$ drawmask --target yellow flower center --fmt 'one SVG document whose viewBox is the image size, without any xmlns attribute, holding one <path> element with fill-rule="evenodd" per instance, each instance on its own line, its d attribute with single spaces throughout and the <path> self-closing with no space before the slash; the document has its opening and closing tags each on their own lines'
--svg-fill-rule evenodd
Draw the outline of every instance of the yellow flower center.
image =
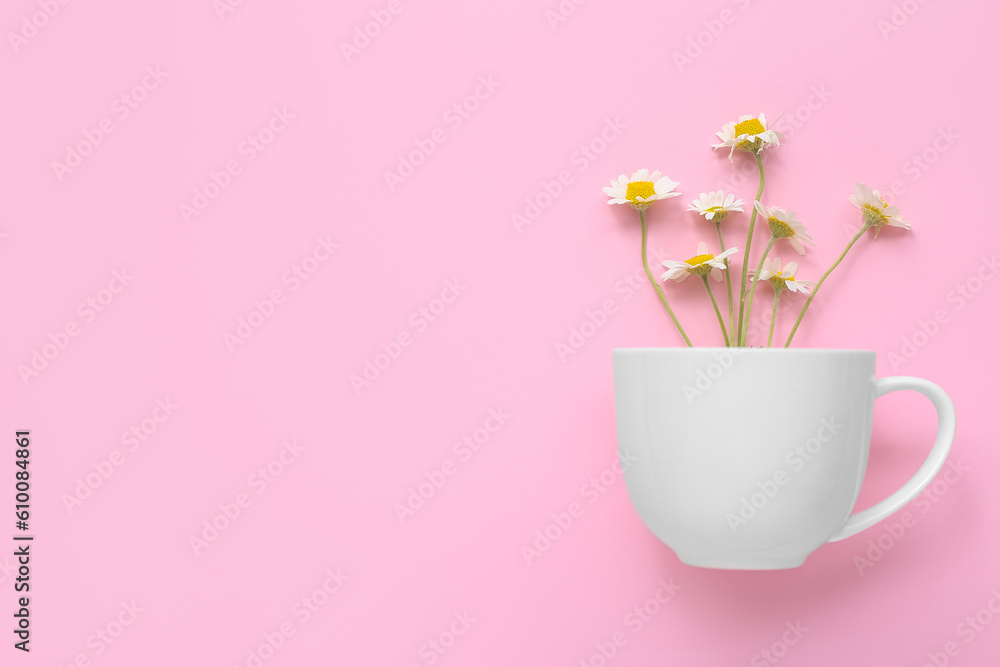
<svg viewBox="0 0 1000 667">
<path fill-rule="evenodd" d="M 704 263 L 710 260 L 714 259 L 714 255 L 710 254 L 703 254 L 692 257 L 685 262 L 692 266 L 696 266 Z"/>
<path fill-rule="evenodd" d="M 874 206 L 866 204 L 863 209 L 863 218 L 868 225 L 881 226 L 887 223 L 887 219 L 882 212 L 882 211 Z"/>
<path fill-rule="evenodd" d="M 763 133 L 766 129 L 756 117 L 742 122 L 735 125 L 735 135 L 738 137 L 745 134 L 752 135 Z"/>
<path fill-rule="evenodd" d="M 656 193 L 653 182 L 649 181 L 634 181 L 627 184 L 626 199 L 634 203 L 641 203 Z"/>
<path fill-rule="evenodd" d="M 770 230 L 773 236 L 777 238 L 790 238 L 795 236 L 794 230 L 786 223 L 774 217 L 770 217 L 768 220 Z"/>
<path fill-rule="evenodd" d="M 729 211 L 723 206 L 712 206 L 707 208 L 703 211 L 706 215 L 706 219 L 710 214 L 711 218 L 711 221 L 718 225 L 725 220 L 728 216 Z"/>
</svg>

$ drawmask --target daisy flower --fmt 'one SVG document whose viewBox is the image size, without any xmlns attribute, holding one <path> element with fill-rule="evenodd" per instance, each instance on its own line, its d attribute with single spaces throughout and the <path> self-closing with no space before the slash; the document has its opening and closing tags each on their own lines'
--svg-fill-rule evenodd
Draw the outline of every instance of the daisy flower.
<svg viewBox="0 0 1000 667">
<path fill-rule="evenodd" d="M 719 223 L 723 221 L 729 213 L 735 211 L 744 212 L 742 200 L 736 199 L 734 194 L 725 195 L 724 190 L 700 194 L 699 198 L 692 201 L 687 210 L 697 212 L 705 216 L 707 220 Z"/>
<path fill-rule="evenodd" d="M 911 225 L 902 219 L 898 207 L 888 205 L 882 197 L 879 190 L 874 190 L 863 183 L 855 183 L 854 192 L 849 198 L 850 202 L 862 211 L 865 223 L 875 228 L 875 237 L 876 239 L 880 230 L 885 225 L 899 227 L 909 230 Z"/>
<path fill-rule="evenodd" d="M 777 292 L 787 289 L 793 292 L 799 292 L 806 293 L 815 283 L 811 281 L 796 280 L 795 276 L 799 267 L 797 262 L 791 261 L 782 269 L 780 257 L 775 257 L 765 261 L 759 279 L 769 281 Z"/>
<path fill-rule="evenodd" d="M 704 276 L 708 274 L 718 283 L 722 278 L 722 271 L 726 269 L 726 265 L 723 260 L 739 250 L 734 247 L 728 249 L 717 255 L 709 254 L 706 242 L 700 242 L 697 249 L 698 254 L 683 262 L 666 260 L 661 263 L 668 269 L 660 278 L 664 280 L 672 279 L 679 283 L 683 281 L 690 275 Z"/>
<path fill-rule="evenodd" d="M 617 180 L 611 180 L 611 186 L 602 189 L 610 198 L 608 204 L 629 204 L 637 210 L 644 211 L 656 200 L 678 196 L 682 193 L 673 191 L 679 184 L 666 177 L 662 176 L 660 171 L 655 171 L 651 173 L 645 169 L 639 169 L 629 178 L 622 174 Z"/>
<path fill-rule="evenodd" d="M 757 153 L 771 145 L 777 146 L 785 137 L 782 133 L 767 128 L 766 116 L 762 113 L 757 117 L 742 114 L 737 122 L 727 122 L 720 131 L 716 133 L 722 142 L 713 146 L 713 150 L 722 147 L 730 147 L 729 160 L 733 161 L 732 155 L 735 149 Z"/>
<path fill-rule="evenodd" d="M 772 236 L 776 239 L 787 238 L 795 250 L 801 255 L 805 254 L 803 241 L 811 245 L 815 245 L 811 236 L 807 233 L 804 225 L 796 219 L 794 211 L 789 211 L 776 207 L 767 207 L 755 200 L 754 205 L 759 214 L 767 220 Z"/>
</svg>

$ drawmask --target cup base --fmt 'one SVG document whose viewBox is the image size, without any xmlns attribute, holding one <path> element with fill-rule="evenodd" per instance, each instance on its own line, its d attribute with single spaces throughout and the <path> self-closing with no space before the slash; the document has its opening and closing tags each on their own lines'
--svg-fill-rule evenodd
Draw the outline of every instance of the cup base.
<svg viewBox="0 0 1000 667">
<path fill-rule="evenodd" d="M 780 570 L 797 568 L 804 564 L 806 558 L 750 558 L 734 556 L 677 555 L 683 564 L 691 566 L 712 569 L 739 570 Z"/>
</svg>

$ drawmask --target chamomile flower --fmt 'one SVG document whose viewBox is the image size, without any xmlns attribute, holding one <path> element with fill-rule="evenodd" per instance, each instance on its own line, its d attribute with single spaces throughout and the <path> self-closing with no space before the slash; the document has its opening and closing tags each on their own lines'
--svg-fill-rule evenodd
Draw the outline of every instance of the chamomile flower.
<svg viewBox="0 0 1000 667">
<path fill-rule="evenodd" d="M 664 280 L 672 279 L 679 283 L 684 281 L 690 275 L 702 276 L 709 275 L 717 282 L 722 281 L 722 271 L 726 269 L 725 258 L 739 251 L 736 247 L 730 248 L 717 255 L 709 254 L 706 242 L 700 242 L 697 249 L 698 254 L 683 262 L 668 260 L 662 262 L 668 270 L 660 278 Z"/>
<path fill-rule="evenodd" d="M 714 150 L 723 147 L 730 147 L 729 160 L 733 161 L 733 151 L 737 149 L 745 151 L 757 153 L 772 145 L 777 146 L 785 136 L 776 130 L 768 129 L 765 116 L 762 112 L 759 116 L 741 115 L 737 122 L 727 122 L 720 131 L 716 133 L 722 142 L 713 146 Z"/>
<path fill-rule="evenodd" d="M 787 238 L 795 250 L 801 255 L 805 254 L 803 242 L 815 245 L 811 236 L 807 233 L 804 225 L 796 219 L 794 211 L 787 211 L 778 207 L 767 207 L 755 200 L 754 204 L 757 211 L 768 223 L 772 236 L 778 239 Z"/>
<path fill-rule="evenodd" d="M 666 177 L 662 176 L 660 171 L 655 171 L 651 173 L 645 169 L 640 169 L 629 178 L 622 174 L 617 180 L 611 180 L 611 186 L 602 189 L 610 198 L 608 204 L 628 204 L 637 210 L 643 211 L 657 200 L 678 196 L 682 193 L 673 190 L 680 184 Z"/>
<path fill-rule="evenodd" d="M 849 198 L 850 202 L 862 211 L 865 223 L 875 228 L 875 239 L 883 226 L 892 226 L 899 227 L 909 230 L 911 225 L 902 219 L 898 207 L 889 205 L 882 197 L 879 190 L 874 190 L 862 183 L 855 183 L 854 192 Z"/>
<path fill-rule="evenodd" d="M 731 193 L 727 195 L 722 190 L 714 192 L 700 194 L 699 198 L 692 201 L 687 210 L 696 211 L 702 215 L 708 220 L 717 223 L 721 223 L 729 213 L 735 211 L 744 212 L 743 206 L 744 202 Z"/>
<path fill-rule="evenodd" d="M 815 282 L 796 280 L 795 276 L 799 267 L 797 262 L 791 261 L 782 269 L 780 257 L 776 257 L 765 260 L 759 279 L 769 281 L 774 289 L 779 292 L 785 289 L 795 292 L 807 293 L 808 289 L 813 286 Z"/>
</svg>

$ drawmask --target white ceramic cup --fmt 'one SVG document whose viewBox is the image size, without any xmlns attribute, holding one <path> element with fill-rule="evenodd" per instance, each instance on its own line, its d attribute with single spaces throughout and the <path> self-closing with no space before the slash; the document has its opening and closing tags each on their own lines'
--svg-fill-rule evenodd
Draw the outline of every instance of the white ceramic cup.
<svg viewBox="0 0 1000 667">
<path fill-rule="evenodd" d="M 644 523 L 688 565 L 728 569 L 780 569 L 800 566 L 811 552 L 826 542 L 844 539 L 890 516 L 922 491 L 942 467 L 952 444 L 956 424 L 954 406 L 945 392 L 930 381 L 907 377 L 875 378 L 874 351 L 740 348 L 646 348 L 613 350 L 615 401 L 620 456 L 630 497 Z M 875 398 L 897 390 L 914 390 L 928 397 L 938 411 L 937 439 L 923 466 L 901 489 L 872 507 L 852 515 L 867 464 Z"/>
</svg>

